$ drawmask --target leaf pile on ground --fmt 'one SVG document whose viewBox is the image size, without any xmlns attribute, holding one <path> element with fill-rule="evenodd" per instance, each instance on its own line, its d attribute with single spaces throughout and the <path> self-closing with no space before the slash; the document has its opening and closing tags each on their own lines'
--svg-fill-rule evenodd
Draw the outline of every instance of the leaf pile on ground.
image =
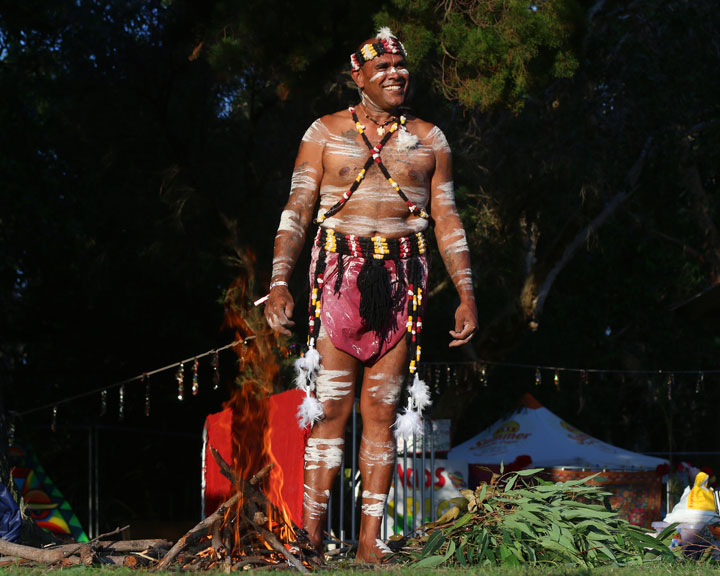
<svg viewBox="0 0 720 576">
<path fill-rule="evenodd" d="M 588 482 L 594 477 L 555 483 L 543 479 L 538 475 L 543 469 L 533 469 L 505 474 L 494 474 L 490 483 L 483 483 L 475 490 L 462 490 L 463 498 L 452 499 L 454 505 L 437 521 L 423 526 L 419 536 L 410 538 L 394 558 L 421 567 L 452 566 L 508 566 L 531 565 L 594 567 L 606 565 L 632 565 L 676 559 L 668 544 L 675 529 L 673 525 L 656 537 L 649 535 L 641 528 L 630 524 L 610 508 L 606 498 L 611 494 Z"/>
</svg>

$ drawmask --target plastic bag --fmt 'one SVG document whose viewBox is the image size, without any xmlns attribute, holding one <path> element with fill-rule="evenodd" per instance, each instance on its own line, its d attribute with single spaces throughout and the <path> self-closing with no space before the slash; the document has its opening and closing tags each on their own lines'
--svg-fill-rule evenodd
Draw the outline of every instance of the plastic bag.
<svg viewBox="0 0 720 576">
<path fill-rule="evenodd" d="M 22 520 L 20 509 L 9 491 L 4 484 L 0 483 L 0 538 L 11 542 L 15 542 L 19 536 Z"/>
</svg>

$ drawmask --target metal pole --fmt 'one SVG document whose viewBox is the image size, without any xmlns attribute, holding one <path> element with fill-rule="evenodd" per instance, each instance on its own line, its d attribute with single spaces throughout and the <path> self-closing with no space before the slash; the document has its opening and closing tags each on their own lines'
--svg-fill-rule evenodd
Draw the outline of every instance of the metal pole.
<svg viewBox="0 0 720 576">
<path fill-rule="evenodd" d="M 356 507 L 355 484 L 356 479 L 357 453 L 356 447 L 357 437 L 357 399 L 353 403 L 352 420 L 353 440 L 353 457 L 351 465 L 351 536 L 353 541 L 357 540 L 356 525 Z"/>
<path fill-rule="evenodd" d="M 342 457 L 339 478 L 340 491 L 339 496 L 339 539 L 344 542 L 345 540 L 344 515 L 344 493 L 345 459 L 345 451 L 343 451 L 343 455 Z M 354 452 L 352 456 L 354 460 Z"/>
<path fill-rule="evenodd" d="M 328 499 L 327 516 L 327 533 L 332 536 L 332 527 L 331 523 L 332 519 L 332 510 L 333 494 L 332 485 L 331 487 L 330 494 Z"/>
<path fill-rule="evenodd" d="M 434 425 L 432 421 L 430 421 L 431 433 L 430 444 L 431 458 L 430 471 L 431 479 L 430 483 L 431 495 L 431 521 L 437 521 L 437 516 L 435 504 L 435 490 L 434 486 L 435 472 L 435 453 L 434 442 L 435 438 L 434 431 Z"/>
<path fill-rule="evenodd" d="M 94 534 L 94 496 L 93 491 L 94 487 L 93 480 L 93 427 L 88 425 L 88 535 L 90 539 L 94 538 L 97 534 Z"/>
<path fill-rule="evenodd" d="M 398 487 L 399 473 L 398 469 L 399 465 L 397 451 L 397 442 L 394 449 L 395 453 L 394 463 L 393 482 L 393 495 L 394 499 L 393 520 L 393 534 L 397 534 L 398 510 L 399 496 Z"/>
<path fill-rule="evenodd" d="M 207 424 L 203 426 L 202 437 L 201 460 L 201 480 L 200 484 L 201 488 L 200 495 L 200 507 L 201 505 L 200 516 L 201 520 L 205 520 L 205 503 L 206 481 L 206 468 L 207 464 L 206 460 L 206 456 L 208 437 Z"/>
<path fill-rule="evenodd" d="M 100 535 L 100 510 L 99 487 L 100 486 L 99 479 L 99 431 L 97 427 L 94 427 L 94 473 L 94 498 L 95 502 L 94 519 L 94 536 Z"/>
<path fill-rule="evenodd" d="M 427 431 L 426 422 L 427 421 L 423 420 L 423 435 L 421 439 L 421 446 L 422 450 L 421 459 L 422 474 L 421 481 L 421 518 L 420 525 L 424 524 L 426 520 L 425 489 L 426 489 L 426 453 L 425 440 Z"/>
<path fill-rule="evenodd" d="M 417 526 L 417 516 L 418 508 L 417 503 L 418 481 L 417 458 L 417 438 L 415 433 L 413 433 L 412 442 L 412 464 L 413 468 L 412 479 L 412 507 L 413 511 L 412 522 L 412 529 L 414 533 Z"/>
<path fill-rule="evenodd" d="M 408 529 L 408 519 L 407 500 L 408 492 L 407 487 L 408 481 L 407 458 L 407 440 L 403 439 L 403 471 L 404 469 L 403 480 L 403 535 L 407 535 Z"/>
</svg>

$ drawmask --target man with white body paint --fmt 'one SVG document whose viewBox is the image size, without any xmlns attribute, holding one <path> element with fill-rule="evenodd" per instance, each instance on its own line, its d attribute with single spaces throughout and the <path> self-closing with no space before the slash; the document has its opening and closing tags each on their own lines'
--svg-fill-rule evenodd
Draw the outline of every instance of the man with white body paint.
<svg viewBox="0 0 720 576">
<path fill-rule="evenodd" d="M 342 463 L 346 422 L 353 408 L 357 370 L 364 366 L 360 403 L 363 426 L 358 465 L 362 476 L 362 511 L 357 559 L 375 563 L 385 554 L 379 537 L 383 511 L 391 480 L 395 449 L 392 427 L 408 366 L 413 374 L 421 351 L 415 337 L 421 330 L 422 296 L 427 276 L 424 235 L 432 218 L 438 249 L 460 297 L 450 347 L 466 344 L 477 330 L 477 315 L 472 283 L 468 245 L 454 201 L 450 149 L 442 132 L 436 126 L 401 111 L 410 82 L 403 46 L 386 27 L 351 57 L 352 75 L 362 96 L 359 105 L 315 120 L 302 139 L 293 174 L 289 199 L 282 216 L 275 242 L 272 280 L 265 313 L 269 325 L 280 333 L 290 334 L 294 304 L 287 285 L 319 201 L 316 221 L 321 225 L 314 244 L 311 274 L 314 298 L 311 304 L 309 354 L 315 347 L 322 361 L 311 381 L 323 412 L 312 428 L 305 455 L 304 525 L 313 544 L 321 550 L 330 489 Z M 377 305 L 374 299 L 383 300 L 386 291 L 388 301 Z"/>
</svg>

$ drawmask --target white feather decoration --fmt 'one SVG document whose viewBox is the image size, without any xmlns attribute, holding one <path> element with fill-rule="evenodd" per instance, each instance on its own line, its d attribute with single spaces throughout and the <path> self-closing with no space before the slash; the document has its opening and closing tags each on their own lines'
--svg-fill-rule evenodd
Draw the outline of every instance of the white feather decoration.
<svg viewBox="0 0 720 576">
<path fill-rule="evenodd" d="M 412 438 L 413 434 L 422 435 L 422 427 L 419 413 L 413 410 L 407 409 L 401 414 L 398 414 L 394 425 L 396 438 L 403 438 L 407 440 Z"/>
<path fill-rule="evenodd" d="M 397 141 L 398 148 L 403 151 L 408 151 L 415 148 L 418 143 L 418 138 L 416 135 L 409 133 L 405 127 L 403 126 L 398 134 Z"/>
<path fill-rule="evenodd" d="M 412 398 L 413 404 L 418 411 L 421 412 L 427 407 L 432 404 L 428 386 L 424 381 L 420 379 L 417 373 L 415 374 L 413 382 L 409 389 L 409 393 Z"/>
<path fill-rule="evenodd" d="M 376 547 L 382 552 L 388 554 L 392 554 L 393 552 L 391 548 L 382 540 L 378 538 L 375 543 Z"/>
<path fill-rule="evenodd" d="M 297 414 L 298 423 L 301 428 L 305 428 L 309 425 L 312 426 L 315 422 L 320 420 L 324 415 L 322 404 L 313 396 L 308 393 L 299 407 Z"/>
<path fill-rule="evenodd" d="M 394 35 L 390 28 L 386 26 L 379 28 L 377 32 L 376 38 L 380 40 L 389 40 L 394 37 Z"/>
<path fill-rule="evenodd" d="M 306 392 L 306 393 L 312 391 L 314 382 L 314 379 L 309 371 L 305 357 L 302 357 L 297 359 L 294 363 L 296 373 L 294 383 L 296 387 Z"/>
<path fill-rule="evenodd" d="M 306 361 L 307 368 L 309 372 L 315 372 L 319 370 L 321 361 L 321 357 L 318 351 L 313 347 L 309 348 L 304 357 Z"/>
</svg>

